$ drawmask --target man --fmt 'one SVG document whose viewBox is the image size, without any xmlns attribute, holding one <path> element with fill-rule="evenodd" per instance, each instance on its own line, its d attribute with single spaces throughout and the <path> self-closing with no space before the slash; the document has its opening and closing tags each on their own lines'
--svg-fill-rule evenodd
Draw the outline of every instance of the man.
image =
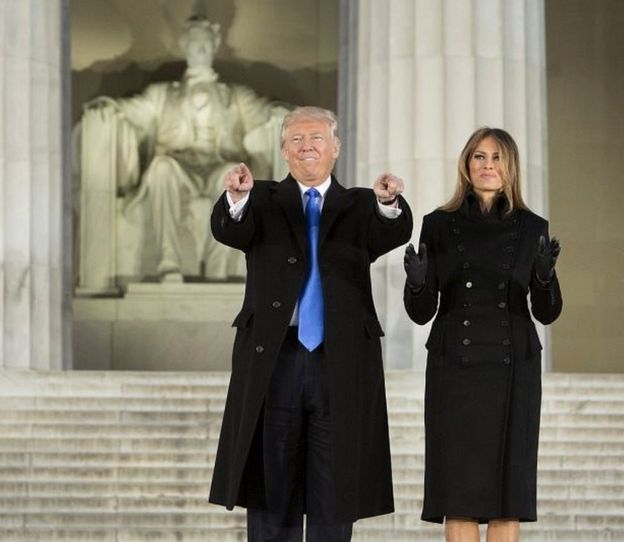
<svg viewBox="0 0 624 542">
<path fill-rule="evenodd" d="M 237 327 L 232 364 L 232 373 L 209 500 L 230 508 L 238 505 L 247 507 L 249 541 L 281 540 L 302 541 L 302 513 L 307 513 L 307 542 L 350 541 L 353 520 L 393 512 L 393 501 L 387 415 L 380 344 L 382 332 L 371 297 L 370 264 L 380 256 L 409 240 L 412 227 L 411 211 L 401 195 L 404 181 L 387 173 L 376 179 L 373 189 L 342 187 L 331 173 L 340 150 L 334 113 L 320 108 L 300 107 L 287 115 L 282 126 L 282 154 L 291 173 L 281 182 L 254 182 L 248 168 L 242 163 L 225 176 L 225 192 L 211 214 L 214 238 L 246 253 L 247 281 L 243 307 L 233 324 Z"/>
<path fill-rule="evenodd" d="M 181 282 L 185 264 L 189 273 L 198 275 L 201 261 L 205 261 L 204 277 L 218 281 L 243 274 L 244 264 L 238 254 L 218 243 L 210 236 L 206 219 L 210 206 L 221 194 L 225 173 L 239 162 L 250 160 L 254 170 L 271 174 L 272 141 L 264 135 L 276 124 L 277 130 L 287 109 L 272 104 L 246 86 L 221 83 L 211 64 L 221 41 L 220 26 L 201 16 L 194 16 L 186 21 L 178 43 L 186 58 L 187 68 L 181 81 L 151 84 L 143 93 L 128 99 L 97 98 L 86 105 L 86 109 L 111 113 L 134 130 L 129 135 L 127 131 L 120 142 L 119 191 L 128 196 L 126 215 L 134 222 L 138 221 L 133 214 L 140 204 L 145 204 L 151 223 L 147 233 L 154 237 L 155 251 L 146 260 L 156 259 L 157 271 L 163 281 Z M 137 171 L 138 160 L 124 160 L 130 146 L 144 151 L 145 170 Z M 94 141 L 91 149 L 83 147 L 82 151 L 101 155 L 101 146 Z M 209 204 L 201 208 L 193 206 L 200 199 Z M 257 146 L 258 141 L 265 141 L 265 148 Z"/>
</svg>

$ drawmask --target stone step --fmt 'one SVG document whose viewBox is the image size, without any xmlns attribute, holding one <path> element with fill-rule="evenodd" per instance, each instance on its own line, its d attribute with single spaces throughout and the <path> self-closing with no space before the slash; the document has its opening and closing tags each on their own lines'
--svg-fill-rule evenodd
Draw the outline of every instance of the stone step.
<svg viewBox="0 0 624 542">
<path fill-rule="evenodd" d="M 85 498 L 107 496 L 130 497 L 142 497 L 207 498 L 209 487 L 208 483 L 189 480 L 182 482 L 177 481 L 169 483 L 162 481 L 154 483 L 135 481 L 131 483 L 111 480 L 69 481 L 48 481 L 32 480 L 26 481 L 16 480 L 11 482 L 7 481 L 0 482 L 0 488 L 4 496 L 44 496 L 48 497 L 60 495 Z"/>
<path fill-rule="evenodd" d="M 523 523 L 521 527 L 521 542 L 624 542 L 624 530 L 617 531 L 605 530 L 599 531 L 590 529 L 586 530 L 562 529 L 550 532 L 545 530 L 533 531 Z M 391 536 L 392 542 L 440 542 L 444 540 L 444 533 L 442 525 L 424 530 L 391 530 Z M 355 528 L 352 542 L 379 542 L 388 538 L 389 533 L 387 529 L 376 530 L 372 529 L 360 530 Z M 485 528 L 481 528 L 481 540 L 485 540 Z M 231 542 L 223 538 L 224 542 Z M 233 538 L 232 542 L 239 539 Z"/>
<path fill-rule="evenodd" d="M 171 467 L 180 465 L 187 467 L 213 465 L 215 458 L 215 453 L 191 453 L 185 454 L 163 453 L 139 453 L 135 454 L 119 453 L 103 453 L 99 452 L 89 453 L 70 453 L 58 451 L 47 453 L 30 453 L 16 452 L 10 453 L 0 452 L 0 466 L 68 467 L 72 466 L 81 467 L 89 466 L 114 467 L 121 465 L 128 467 L 138 466 L 157 467 Z"/>
<path fill-rule="evenodd" d="M 111 480 L 99 480 L 85 481 L 81 480 L 65 481 L 18 480 L 0 482 L 0 494 L 4 497 L 20 497 L 53 498 L 59 496 L 78 499 L 103 498 L 124 498 L 145 499 L 149 498 L 168 499 L 196 499 L 205 500 L 209 490 L 209 483 L 203 481 L 186 480 L 182 482 L 127 482 Z M 586 484 L 572 484 L 560 480 L 547 483 L 540 483 L 538 494 L 541 499 L 551 499 L 622 500 L 621 486 L 617 484 L 600 483 L 596 481 Z M 399 502 L 422 497 L 422 477 L 408 481 L 395 482 L 394 487 L 395 501 Z"/>
<path fill-rule="evenodd" d="M 613 400 L 609 401 L 605 401 L 594 399 L 590 401 L 583 401 L 579 402 L 572 400 L 554 400 L 546 399 L 542 401 L 542 413 L 551 415 L 560 414 L 583 414 L 606 415 L 614 414 L 621 415 L 624 411 L 624 401 L 619 401 Z"/>
<path fill-rule="evenodd" d="M 597 441 L 602 442 L 606 441 L 611 442 L 624 442 L 624 430 L 619 428 L 605 427 L 541 427 L 540 432 L 540 441 L 593 442 Z M 393 424 L 390 428 L 390 432 L 391 440 L 397 443 L 414 442 L 424 440 L 424 428 L 410 425 L 404 426 Z"/>
<path fill-rule="evenodd" d="M 242 527 L 200 529 L 202 528 L 179 528 L 173 531 L 166 531 L 150 529 L 78 529 L 74 530 L 66 529 L 56 529 L 52 531 L 45 527 L 37 529 L 31 527 L 26 530 L 14 529 L 2 531 L 2 542 L 247 542 L 246 530 Z"/>
<path fill-rule="evenodd" d="M 59 450 L 75 453 L 92 452 L 111 452 L 134 453 L 158 452 L 167 453 L 203 453 L 209 448 L 206 438 L 162 439 L 148 439 L 127 437 L 123 439 L 105 439 L 63 438 L 53 437 L 55 438 L 0 438 L 0 451 L 7 452 L 48 452 Z"/>
<path fill-rule="evenodd" d="M 9 370 L 0 375 L 0 395 L 8 394 L 12 396 L 28 395 L 30 389 L 45 393 L 46 390 L 56 395 L 65 395 L 69 389 L 72 395 L 97 396 L 103 393 L 108 396 L 151 396 L 155 393 L 161 393 L 204 397 L 212 391 L 219 393 L 226 387 L 229 381 L 229 372 L 199 372 L 179 373 L 157 372 L 142 373 L 138 372 L 59 372 L 13 371 Z M 570 396 L 577 399 L 590 392 L 600 396 L 624 390 L 624 375 L 620 374 L 601 375 L 597 374 L 578 375 L 547 373 L 543 375 L 543 389 L 550 395 Z M 419 373 L 408 373 L 401 371 L 386 371 L 386 385 L 389 395 L 394 395 L 395 389 L 401 396 L 410 395 L 410 390 L 421 392 L 424 386 L 423 374 Z"/>
<path fill-rule="evenodd" d="M 0 514 L 79 514 L 108 515 L 112 512 L 127 513 L 164 514 L 199 513 L 229 517 L 229 513 L 221 508 L 208 503 L 206 495 L 198 497 L 162 496 L 148 496 L 126 497 L 112 494 L 108 496 L 77 497 L 73 496 L 53 496 L 43 497 L 27 495 L 8 497 L 0 497 Z M 624 496 L 620 495 L 619 498 L 601 499 L 574 498 L 570 497 L 563 504 L 560 498 L 549 498 L 539 497 L 538 508 L 542 517 L 553 517 L 559 515 L 572 516 L 600 516 L 604 515 L 613 516 L 624 515 Z M 409 513 L 419 515 L 422 508 L 422 496 L 415 496 L 408 498 L 395 498 L 395 508 L 398 513 Z"/>
<path fill-rule="evenodd" d="M 203 511 L 180 511 L 176 513 L 148 512 L 138 512 L 114 511 L 94 513 L 71 510 L 64 512 L 44 512 L 10 513 L 0 512 L 0 529 L 18 528 L 22 527 L 31 528 L 77 529 L 134 528 L 159 529 L 177 529 L 183 527 L 225 529 L 235 527 L 243 527 L 245 523 L 244 515 L 227 513 L 207 514 Z"/>
<path fill-rule="evenodd" d="M 617 530 L 624 534 L 624 517 L 621 513 L 611 514 L 598 514 L 594 515 L 581 513 L 575 514 L 551 514 L 538 514 L 538 528 L 541 532 L 558 529 L 598 530 L 602 529 Z M 419 514 L 399 511 L 389 515 L 367 519 L 368 527 L 372 529 L 384 528 L 392 532 L 408 530 L 418 531 L 422 525 Z"/>
<path fill-rule="evenodd" d="M 37 468 L 3 467 L 0 471 L 0 479 L 5 483 L 16 485 L 24 483 L 33 488 L 37 485 L 56 487 L 67 484 L 84 484 L 87 492 L 87 485 L 104 483 L 128 486 L 134 485 L 141 486 L 147 491 L 152 487 L 170 486 L 177 488 L 189 483 L 193 488 L 202 485 L 206 494 L 213 476 L 211 467 L 199 468 L 127 468 L 123 467 L 111 468 L 73 468 L 69 467 L 57 468 Z M 624 467 L 609 472 L 599 469 L 590 470 L 563 468 L 555 470 L 538 470 L 539 487 L 564 484 L 589 486 L 600 485 L 624 486 Z M 417 494 L 422 491 L 423 469 L 395 469 L 393 473 L 397 495 Z"/>
<path fill-rule="evenodd" d="M 95 481 L 142 482 L 174 482 L 179 483 L 191 480 L 196 483 L 201 482 L 209 485 L 211 478 L 212 470 L 209 466 L 197 467 L 131 467 L 118 466 L 114 468 L 98 467 L 66 466 L 62 467 L 0 467 L 0 480 L 9 481 L 38 481 L 42 482 Z"/>
<path fill-rule="evenodd" d="M 36 412 L 83 413 L 86 417 L 90 413 L 106 415 L 110 410 L 119 415 L 134 413 L 145 416 L 158 413 L 173 415 L 177 413 L 192 415 L 209 413 L 222 414 L 225 404 L 225 392 L 221 397 L 212 399 L 202 398 L 193 399 L 175 398 L 166 399 L 147 397 L 142 398 L 52 397 L 14 397 L 0 396 L 0 411 L 20 415 L 20 411 Z M 547 415 L 567 414 L 608 415 L 624 415 L 624 399 L 615 399 L 593 398 L 589 400 L 560 399 L 554 400 L 546 396 L 542 403 L 542 414 Z M 388 397 L 388 407 L 391 418 L 403 414 L 423 416 L 423 400 L 415 400 L 398 397 Z"/>
<path fill-rule="evenodd" d="M 0 420 L 0 431 L 11 425 L 106 425 L 196 425 L 202 423 L 220 423 L 222 412 L 204 411 L 189 412 L 185 411 L 160 411 L 156 412 L 112 410 L 104 411 L 83 411 L 75 409 L 55 410 L 24 409 L 5 412 Z M 624 428 L 624 413 L 586 413 L 555 413 L 545 409 L 541 417 L 541 427 L 609 427 Z M 423 412 L 401 411 L 390 411 L 389 416 L 391 425 L 420 427 L 423 423 Z"/>
<path fill-rule="evenodd" d="M 169 439 L 183 442 L 187 440 L 202 439 L 210 446 L 217 445 L 219 434 L 219 427 L 207 418 L 203 423 L 166 425 L 162 424 L 85 424 L 73 424 L 69 423 L 53 424 L 14 424 L 0 425 L 0 434 L 7 439 L 28 439 L 46 441 L 56 440 L 61 441 L 81 440 L 85 442 L 90 440 L 117 441 L 121 439 L 126 441 L 137 440 L 148 440 Z"/>
<path fill-rule="evenodd" d="M 74 409 L 56 410 L 25 409 L 4 412 L 0 424 L 0 432 L 6 425 L 19 424 L 59 425 L 66 424 L 72 424 L 87 425 L 91 424 L 102 425 L 112 425 L 116 424 L 129 425 L 154 425 L 158 424 L 177 425 L 195 425 L 199 423 L 205 423 L 207 419 L 212 423 L 220 423 L 222 413 L 209 411 L 125 411 L 121 410 L 83 411 Z"/>
<path fill-rule="evenodd" d="M 6 369 L 1 376 L 2 381 L 20 385 L 26 384 L 30 382 L 44 382 L 65 384 L 75 382 L 97 385 L 108 383 L 138 383 L 186 385 L 222 385 L 228 383 L 230 374 L 226 371 L 178 371 L 174 372 L 164 371 L 46 371 Z M 587 387 L 603 386 L 612 387 L 624 387 L 624 374 L 585 373 L 581 374 L 549 372 L 543 375 L 544 385 L 569 387 L 571 385 Z M 385 374 L 387 385 L 405 386 L 424 385 L 424 374 L 420 372 L 408 372 L 401 370 L 387 370 Z"/>
<path fill-rule="evenodd" d="M 0 464 L 15 465 L 25 464 L 14 454 L 51 454 L 58 453 L 78 455 L 101 454 L 115 454 L 143 456 L 153 454 L 180 456 L 199 454 L 207 454 L 213 458 L 218 443 L 215 438 L 209 440 L 203 437 L 178 439 L 172 438 L 142 438 L 136 436 L 132 438 L 101 439 L 87 438 L 83 439 L 65 438 L 10 438 L 0 439 Z M 563 454 L 572 458 L 572 463 L 579 463 L 575 458 L 591 455 L 598 461 L 601 456 L 622 456 L 624 444 L 622 440 L 612 442 L 602 441 L 593 434 L 591 442 L 584 441 L 576 431 L 571 435 L 577 439 L 573 440 L 567 435 L 559 441 L 550 441 L 544 437 L 540 445 L 540 455 L 551 461 L 550 457 Z M 409 439 L 399 435 L 390 439 L 393 456 L 399 458 L 408 456 L 421 457 L 424 453 L 424 434 L 416 440 L 412 434 Z M 3 458 L 1 454 L 10 454 Z"/>
<path fill-rule="evenodd" d="M 206 503 L 229 377 L 229 373 L 22 373 L 10 371 L 0 374 L 0 541 L 5 542 L 90 542 L 152 542 L 245 541 L 245 516 L 241 510 L 232 513 Z M 539 523 L 523 526 L 522 542 L 624 542 L 624 375 L 545 375 L 539 466 Z M 423 422 L 423 375 L 388 371 L 387 381 L 397 513 L 356 523 L 354 541 L 377 542 L 391 536 L 394 542 L 443 540 L 443 527 L 421 522 L 424 439 Z"/>
<path fill-rule="evenodd" d="M 93 411 L 98 412 L 110 410 L 117 412 L 130 412 L 134 411 L 145 412 L 222 412 L 225 404 L 225 397 L 218 399 L 211 400 L 204 398 L 198 399 L 146 397 L 142 398 L 122 397 L 118 398 L 104 397 L 64 397 L 58 396 L 52 397 L 20 397 L 0 396 L 0 411 L 36 410 Z"/>
<path fill-rule="evenodd" d="M 159 413 L 170 416 L 214 413 L 222 414 L 225 403 L 225 392 L 220 397 L 210 399 L 205 397 L 192 399 L 182 398 L 171 398 L 167 399 L 148 397 L 139 398 L 83 397 L 61 397 L 57 396 L 43 397 L 16 397 L 0 396 L 0 411 L 13 414 L 16 418 L 20 416 L 24 417 L 33 412 L 45 417 L 47 412 L 80 416 L 89 419 L 89 415 L 107 417 L 111 411 L 116 415 L 125 416 L 132 414 L 138 417 L 143 416 L 145 420 L 152 414 Z M 624 399 L 614 399 L 606 400 L 602 397 L 589 400 L 557 399 L 546 397 L 542 404 L 543 415 L 551 416 L 565 414 L 584 416 L 585 415 L 624 415 Z M 423 401 L 396 397 L 388 397 L 389 415 L 397 417 L 404 415 L 419 415 L 422 419 Z"/>
<path fill-rule="evenodd" d="M 104 440 L 171 439 L 175 440 L 196 439 L 206 439 L 210 446 L 216 446 L 220 433 L 221 415 L 208 415 L 192 422 L 164 423 L 138 423 L 131 421 L 115 423 L 93 423 L 73 422 L 64 420 L 53 423 L 0 423 L 0 433 L 4 439 L 79 439 L 86 440 L 93 439 Z M 542 423 L 540 429 L 540 438 L 542 442 L 572 441 L 591 442 L 609 442 L 613 443 L 624 442 L 624 425 L 617 419 L 610 424 L 606 418 L 594 423 L 576 423 L 572 420 L 563 418 L 561 424 L 553 421 Z M 400 422 L 390 416 L 390 439 L 396 442 L 410 442 L 424 440 L 424 426 L 410 421 Z"/>
<path fill-rule="evenodd" d="M 204 438 L 164 439 L 143 439 L 139 438 L 111 439 L 49 438 L 0 438 L 0 453 L 58 453 L 79 454 L 99 453 L 146 454 L 171 454 L 178 455 L 214 453 L 216 449 L 216 439 L 208 441 Z M 573 434 L 575 440 L 559 435 L 560 440 L 553 441 L 543 438 L 540 444 L 540 453 L 553 455 L 558 453 L 572 455 L 580 455 L 584 453 L 592 455 L 613 455 L 622 454 L 623 440 L 612 442 L 596 439 L 588 442 L 578 438 L 578 434 Z M 407 440 L 399 435 L 392 439 L 392 452 L 394 456 L 421 456 L 424 452 L 424 434 L 417 440 Z"/>
<path fill-rule="evenodd" d="M 245 516 L 241 513 L 220 512 L 208 513 L 204 510 L 141 511 L 133 512 L 121 510 L 100 511 L 96 513 L 71 510 L 69 511 L 31 511 L 23 513 L 0 512 L 0 525 L 5 529 L 54 527 L 54 529 L 81 529 L 130 528 L 160 529 L 199 528 L 221 529 L 245 527 Z M 595 514 L 579 512 L 580 513 L 540 513 L 539 518 L 539 531 L 545 531 L 559 529 L 598 530 L 603 529 L 616 530 L 624 533 L 624 516 L 619 512 L 612 514 L 602 512 Z M 366 526 L 361 521 L 362 528 L 378 530 L 384 528 L 389 532 L 410 530 L 419 531 L 425 527 L 417 512 L 399 510 L 391 514 L 365 520 Z"/>
<path fill-rule="evenodd" d="M 180 483 L 191 480 L 195 483 L 209 483 L 212 478 L 212 467 L 206 463 L 192 464 L 145 465 L 139 464 L 97 465 L 82 465 L 66 463 L 62 465 L 22 466 L 0 466 L 0 480 L 11 482 L 23 481 L 31 483 L 66 482 L 83 481 L 81 482 L 115 481 L 122 483 L 138 482 L 143 483 Z M 592 463 L 590 459 L 579 461 L 567 458 L 555 458 L 551 460 L 540 458 L 538 471 L 541 486 L 560 482 L 562 472 L 566 472 L 575 478 L 583 477 L 590 484 L 603 482 L 606 471 L 610 471 L 610 475 L 615 483 L 624 482 L 624 463 L 621 457 L 602 457 L 598 463 Z M 393 467 L 393 479 L 403 482 L 420 482 L 423 478 L 423 460 L 413 462 L 408 468 Z"/>
<path fill-rule="evenodd" d="M 245 528 L 215 529 L 179 529 L 173 532 L 145 529 L 119 529 L 114 531 L 100 530 L 56 530 L 52 532 L 44 528 L 39 530 L 4 530 L 2 542 L 246 542 L 247 538 Z M 546 533 L 539 531 L 533 531 L 530 527 L 523 525 L 521 529 L 521 542 L 623 542 L 624 532 L 620 531 L 564 530 Z M 434 525 L 425 529 L 402 531 L 393 531 L 391 534 L 393 542 L 440 542 L 443 538 L 443 527 Z M 357 523 L 354 529 L 353 542 L 377 542 L 388 539 L 388 530 L 375 530 L 360 526 L 364 521 Z"/>
<path fill-rule="evenodd" d="M 565 389 L 618 388 L 624 388 L 624 374 L 620 373 L 614 374 L 586 373 L 582 374 L 549 372 L 542 375 L 543 389 L 548 392 L 552 389 L 560 388 Z M 424 388 L 424 374 L 417 372 L 408 372 L 397 370 L 385 371 L 387 388 L 406 389 L 408 390 L 414 387 Z"/>
<path fill-rule="evenodd" d="M 91 411 L 67 408 L 63 410 L 20 409 L 5 411 L 0 422 L 0 431 L 4 435 L 10 436 L 10 432 L 20 428 L 24 430 L 47 429 L 51 427 L 87 427 L 91 426 L 102 427 L 133 427 L 170 426 L 190 427 L 211 425 L 220 426 L 223 412 L 206 410 L 196 411 L 127 411 L 110 409 L 98 411 Z M 624 413 L 586 413 L 554 413 L 544 408 L 541 418 L 541 428 L 585 428 L 594 429 L 607 428 L 624 429 Z M 423 412 L 390 411 L 389 420 L 391 428 L 410 428 L 419 429 L 423 427 Z"/>
<path fill-rule="evenodd" d="M 123 453 L 116 451 L 107 453 L 99 451 L 90 453 L 72 453 L 55 448 L 55 451 L 45 452 L 0 452 L 0 467 L 115 467 L 122 464 L 125 468 L 138 467 L 156 468 L 179 467 L 199 467 L 213 464 L 215 459 L 214 447 L 210 447 L 211 451 L 205 445 L 203 453 L 164 453 L 160 452 L 140 453 Z M 592 466 L 599 469 L 606 468 L 617 468 L 624 460 L 624 444 L 614 443 L 609 450 L 604 442 L 596 444 L 592 454 L 588 455 L 589 444 L 585 444 L 581 449 L 575 448 L 574 443 L 565 443 L 565 447 L 550 448 L 548 443 L 543 443 L 540 452 L 540 468 L 544 470 L 564 468 L 579 468 L 592 470 Z M 394 453 L 392 464 L 395 469 L 421 468 L 424 460 L 422 446 L 409 453 Z"/>
<path fill-rule="evenodd" d="M 179 440 L 192 439 L 212 439 L 215 443 L 219 436 L 219 427 L 214 424 L 171 425 L 119 424 L 10 424 L 0 425 L 0 432 L 3 438 L 60 439 L 122 439 L 126 440 L 161 439 Z M 541 441 L 573 441 L 590 442 L 597 441 L 624 442 L 624 432 L 622 428 L 609 426 L 599 427 L 579 427 L 571 426 L 542 426 L 540 432 Z M 410 442 L 422 440 L 424 436 L 424 427 L 411 424 L 402 425 L 393 422 L 390 426 L 390 438 L 398 442 Z"/>
</svg>

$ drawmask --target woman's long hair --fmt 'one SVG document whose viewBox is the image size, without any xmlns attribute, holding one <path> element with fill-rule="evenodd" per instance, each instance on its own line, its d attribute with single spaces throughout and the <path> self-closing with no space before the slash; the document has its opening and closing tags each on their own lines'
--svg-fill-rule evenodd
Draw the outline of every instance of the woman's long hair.
<svg viewBox="0 0 624 542">
<path fill-rule="evenodd" d="M 470 137 L 460 155 L 458 162 L 458 168 L 457 183 L 454 196 L 439 209 L 451 212 L 460 208 L 472 186 L 469 171 L 469 163 L 480 142 L 487 137 L 491 137 L 498 143 L 502 184 L 501 192 L 507 201 L 508 207 L 508 213 L 515 209 L 529 210 L 522 198 L 520 184 L 520 169 L 519 154 L 517 146 L 510 134 L 504 130 L 498 128 L 482 127 L 475 131 Z"/>
</svg>

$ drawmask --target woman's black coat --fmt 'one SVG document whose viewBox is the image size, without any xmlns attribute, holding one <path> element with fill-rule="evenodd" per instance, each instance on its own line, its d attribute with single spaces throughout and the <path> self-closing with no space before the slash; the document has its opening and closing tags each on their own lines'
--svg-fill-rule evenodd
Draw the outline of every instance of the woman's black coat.
<svg viewBox="0 0 624 542">
<path fill-rule="evenodd" d="M 536 521 L 536 473 L 541 394 L 541 345 L 526 301 L 530 292 L 532 316 L 545 325 L 554 321 L 561 311 L 562 301 L 557 277 L 544 287 L 535 279 L 534 264 L 540 235 L 548 236 L 548 222 L 527 210 L 516 210 L 507 215 L 504 198 L 498 199 L 491 213 L 483 215 L 473 194 L 469 194 L 461 208 L 453 212 L 438 210 L 424 217 L 421 239 L 427 245 L 428 263 L 426 286 L 416 294 L 406 285 L 404 300 L 410 319 L 423 325 L 437 313 L 426 346 L 428 350 L 426 375 L 425 414 L 426 438 L 424 520 L 442 522 L 444 517 L 469 517 L 484 521 L 496 518 L 515 518 L 525 521 Z"/>
<path fill-rule="evenodd" d="M 322 208 L 319 239 L 319 261 L 324 299 L 324 348 L 328 370 L 331 424 L 332 467 L 337 492 L 337 517 L 345 522 L 393 511 L 393 499 L 387 414 L 380 340 L 383 333 L 373 305 L 369 267 L 377 257 L 409 241 L 412 228 L 411 212 L 404 198 L 399 198 L 402 215 L 395 219 L 384 218 L 378 211 L 375 195 L 371 189 L 342 187 L 333 177 Z M 255 181 L 245 218 L 239 224 L 230 219 L 224 197 L 216 202 L 212 216 L 212 231 L 218 241 L 246 252 L 247 280 L 243 307 L 233 323 L 237 328 L 233 351 L 232 370 L 209 501 L 231 508 L 236 506 L 262 507 L 264 498 L 262 446 L 256 446 L 265 395 L 304 280 L 307 264 L 306 236 L 300 190 L 295 180 L 290 176 L 281 182 Z"/>
</svg>

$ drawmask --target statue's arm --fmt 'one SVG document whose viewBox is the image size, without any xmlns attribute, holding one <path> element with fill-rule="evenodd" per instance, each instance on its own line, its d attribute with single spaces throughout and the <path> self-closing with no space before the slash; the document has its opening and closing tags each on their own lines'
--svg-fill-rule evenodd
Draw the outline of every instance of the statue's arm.
<svg viewBox="0 0 624 542">
<path fill-rule="evenodd" d="M 287 174 L 287 169 L 280 152 L 281 142 L 281 126 L 284 116 L 288 113 L 288 109 L 282 105 L 270 102 L 267 98 L 259 96 L 251 89 L 238 85 L 235 89 L 235 93 L 245 132 L 243 140 L 245 151 L 250 157 L 255 169 L 261 176 L 265 175 L 270 178 L 281 179 Z"/>
<path fill-rule="evenodd" d="M 154 133 L 158 103 L 163 93 L 153 84 L 143 93 L 131 98 L 113 98 L 106 96 L 98 96 L 83 105 L 84 112 L 79 124 L 75 129 L 75 153 L 80 156 L 75 162 L 80 165 L 74 169 L 83 189 L 93 184 L 106 168 L 102 168 L 101 164 L 114 163 L 116 189 L 117 195 L 132 193 L 140 181 L 140 163 L 139 152 L 142 147 L 144 152 L 148 152 L 143 146 L 143 142 L 152 143 Z M 94 164 L 87 171 L 83 171 L 85 164 Z"/>
<path fill-rule="evenodd" d="M 148 86 L 143 92 L 129 98 L 114 98 L 107 96 L 99 96 L 87 102 L 82 106 L 85 114 L 96 111 L 106 115 L 115 115 L 118 120 L 122 120 L 128 123 L 136 130 L 140 140 L 148 136 L 150 132 L 154 130 L 167 95 L 167 83 L 161 83 Z"/>
</svg>

